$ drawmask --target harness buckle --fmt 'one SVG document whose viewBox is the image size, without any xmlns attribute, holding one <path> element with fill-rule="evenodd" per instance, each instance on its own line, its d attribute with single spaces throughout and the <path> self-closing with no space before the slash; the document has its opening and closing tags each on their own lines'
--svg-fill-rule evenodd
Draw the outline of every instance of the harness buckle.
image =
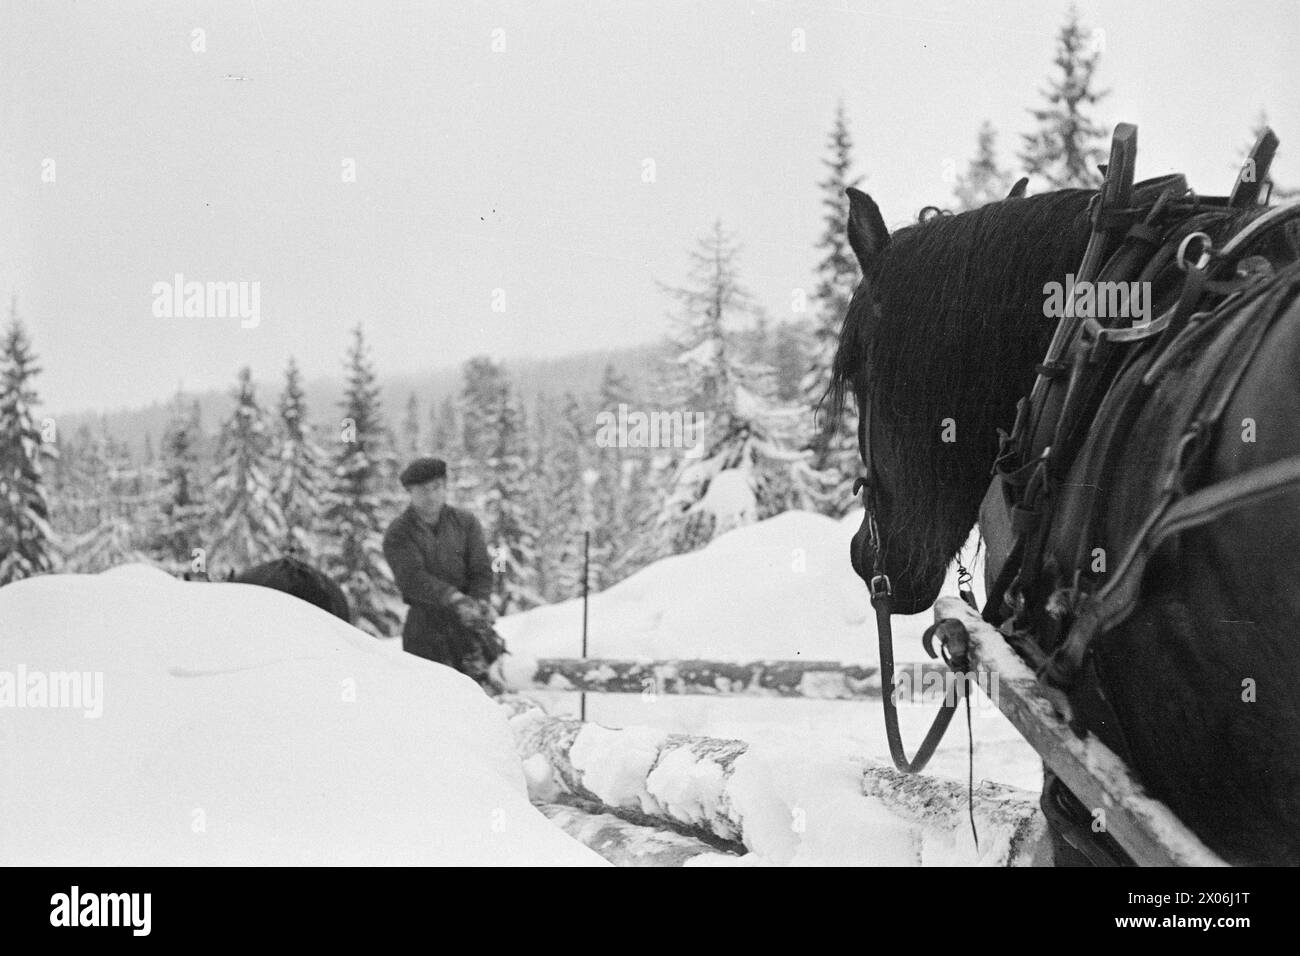
<svg viewBox="0 0 1300 956">
<path fill-rule="evenodd" d="M 883 573 L 877 573 L 872 576 L 869 585 L 869 590 L 873 603 L 880 598 L 886 598 L 892 596 L 892 584 L 888 576 Z"/>
</svg>

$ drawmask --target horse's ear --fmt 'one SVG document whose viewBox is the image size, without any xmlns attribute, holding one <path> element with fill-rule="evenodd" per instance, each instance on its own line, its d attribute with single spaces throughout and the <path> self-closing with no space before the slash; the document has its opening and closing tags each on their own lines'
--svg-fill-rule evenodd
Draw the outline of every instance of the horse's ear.
<svg viewBox="0 0 1300 956">
<path fill-rule="evenodd" d="M 871 261 L 881 253 L 889 243 L 889 234 L 877 205 L 870 196 L 853 187 L 848 187 L 846 191 L 850 203 L 848 221 L 848 240 L 864 273 L 868 271 Z"/>
<path fill-rule="evenodd" d="M 1024 198 L 1029 180 L 1028 177 L 1021 177 L 1015 184 L 1007 195 L 1006 199 L 1020 198 Z"/>
</svg>

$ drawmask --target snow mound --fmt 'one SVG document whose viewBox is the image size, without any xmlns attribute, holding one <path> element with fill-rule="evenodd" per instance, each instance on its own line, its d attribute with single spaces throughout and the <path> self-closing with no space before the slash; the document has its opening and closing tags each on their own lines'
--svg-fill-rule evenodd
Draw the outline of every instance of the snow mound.
<svg viewBox="0 0 1300 956">
<path fill-rule="evenodd" d="M 249 585 L 180 582 L 155 569 L 130 565 L 97 575 L 49 575 L 0 588 L 0 863 L 32 865 L 415 864 L 529 865 L 600 864 L 602 860 L 557 829 L 529 803 L 525 779 L 504 714 L 467 677 L 379 642 L 313 606 L 276 591 Z M 55 706 L 60 679 L 84 692 L 77 706 Z"/>
<path fill-rule="evenodd" d="M 860 510 L 839 521 L 815 513 L 792 511 L 726 532 L 699 551 L 660 560 L 602 592 L 590 596 L 588 656 L 614 658 L 744 660 L 825 660 L 872 664 L 877 663 L 876 630 L 866 588 L 849 563 L 849 542 L 862 521 Z M 581 657 L 582 601 L 574 599 L 502 618 L 497 626 L 513 652 L 507 660 L 507 675 L 522 682 L 530 677 L 537 657 Z M 901 660 L 924 660 L 919 637 L 934 618 L 929 613 L 895 618 L 896 656 Z"/>
<path fill-rule="evenodd" d="M 750 476 L 742 469 L 728 469 L 714 477 L 696 509 L 714 515 L 718 528 L 730 530 L 753 523 L 757 510 L 757 501 L 753 490 L 750 485 Z"/>
</svg>

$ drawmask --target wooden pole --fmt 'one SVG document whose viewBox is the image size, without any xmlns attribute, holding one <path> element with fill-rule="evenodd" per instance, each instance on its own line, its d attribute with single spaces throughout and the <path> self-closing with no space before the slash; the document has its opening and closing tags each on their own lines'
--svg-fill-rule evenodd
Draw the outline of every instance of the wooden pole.
<svg viewBox="0 0 1300 956">
<path fill-rule="evenodd" d="M 589 556 L 590 530 L 584 530 L 584 557 L 582 587 L 582 619 L 581 656 L 584 660 L 588 654 L 588 608 L 589 586 Z M 584 689 L 580 698 L 580 719 L 586 721 L 586 693 Z"/>
</svg>

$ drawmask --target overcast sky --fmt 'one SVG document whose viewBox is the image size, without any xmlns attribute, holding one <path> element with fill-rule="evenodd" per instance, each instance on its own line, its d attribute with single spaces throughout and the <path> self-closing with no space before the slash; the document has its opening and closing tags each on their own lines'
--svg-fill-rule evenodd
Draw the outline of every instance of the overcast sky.
<svg viewBox="0 0 1300 956">
<path fill-rule="evenodd" d="M 37 383 L 46 411 L 118 407 L 167 398 L 177 388 L 229 388 L 239 365 L 250 363 L 265 395 L 275 392 L 288 354 L 311 376 L 338 373 L 352 324 L 364 321 L 380 374 L 446 366 L 478 353 L 539 356 L 643 342 L 663 334 L 669 304 L 654 282 L 681 280 L 688 250 L 718 217 L 743 241 L 743 276 L 775 319 L 790 315 L 791 290 L 809 284 L 821 214 L 815 184 L 837 98 L 844 98 L 865 183 L 893 225 L 951 197 L 945 171 L 969 158 L 981 120 L 994 122 L 1008 166 L 1048 72 L 1066 3 L 850 0 L 846 3 L 319 2 L 315 0 L 129 3 L 48 1 L 4 4 L 0 45 L 0 292 L 15 296 L 45 369 Z M 1295 70 L 1299 16 L 1294 2 L 1083 2 L 1084 24 L 1105 31 L 1100 118 L 1140 124 L 1139 178 L 1182 169 L 1202 193 L 1225 193 L 1254 118 L 1264 107 L 1283 142 L 1277 178 L 1300 185 L 1300 90 Z M 153 286 L 179 273 L 188 280 L 261 282 L 261 324 L 241 329 L 239 319 L 154 317 Z M 793 30 L 805 30 L 806 51 L 792 50 Z M 504 289 L 506 312 L 492 311 L 495 289 Z M 346 159 L 355 161 L 356 182 L 343 182 Z M 643 182 L 644 160 L 654 160 L 655 182 Z M 207 51 L 192 49 L 201 28 Z"/>
</svg>

